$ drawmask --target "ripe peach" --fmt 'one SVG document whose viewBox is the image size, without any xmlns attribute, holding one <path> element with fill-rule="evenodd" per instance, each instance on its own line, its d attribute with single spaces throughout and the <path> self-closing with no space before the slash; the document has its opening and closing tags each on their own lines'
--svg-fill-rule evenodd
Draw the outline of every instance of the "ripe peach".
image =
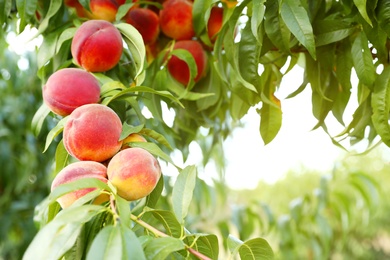
<svg viewBox="0 0 390 260">
<path fill-rule="evenodd" d="M 62 184 L 68 183 L 82 178 L 95 178 L 103 182 L 107 183 L 107 168 L 103 165 L 99 163 L 91 161 L 80 161 L 68 165 L 59 172 L 54 179 L 51 186 L 51 192 L 58 186 Z M 97 188 L 85 188 L 83 189 L 77 190 L 66 194 L 59 198 L 57 200 L 61 207 L 64 209 L 70 206 L 73 202 L 96 189 Z M 103 193 L 94 199 L 94 204 L 100 204 L 104 202 L 109 200 L 109 195 Z"/>
<path fill-rule="evenodd" d="M 73 68 L 65 68 L 57 71 L 51 75 L 46 83 L 43 87 L 43 100 L 53 113 L 63 116 L 69 115 L 73 110 L 82 105 L 93 103 L 98 103 L 100 96 L 100 86 L 98 80 L 91 74 L 81 69 Z"/>
<path fill-rule="evenodd" d="M 173 49 L 184 49 L 190 52 L 194 59 L 196 63 L 197 69 L 197 74 L 194 78 L 195 82 L 199 81 L 204 74 L 205 74 L 207 62 L 207 56 L 202 46 L 198 41 L 192 40 L 187 40 L 181 41 L 176 42 Z M 183 61 L 173 55 L 169 60 L 167 64 L 167 68 L 170 73 L 176 80 L 184 85 L 188 85 L 190 78 L 190 71 L 188 65 Z"/>
<path fill-rule="evenodd" d="M 122 129 L 121 121 L 117 114 L 110 108 L 104 105 L 98 104 L 88 104 L 76 108 L 70 115 L 64 126 L 63 135 L 63 142 L 65 147 L 69 154 L 78 159 L 84 161 L 88 161 L 88 160 L 100 162 L 107 160 L 117 153 L 121 147 L 122 143 L 119 139 Z"/>
<path fill-rule="evenodd" d="M 73 57 L 78 64 L 86 70 L 92 72 L 103 72 L 112 69 L 120 60 L 123 50 L 123 44 L 121 35 L 118 29 L 112 24 L 103 20 L 89 20 L 82 24 L 77 30 L 72 41 L 71 48 L 71 52 Z"/>
<path fill-rule="evenodd" d="M 214 6 L 211 10 L 209 19 L 207 25 L 207 29 L 209 38 L 213 44 L 216 40 L 216 36 L 217 34 L 221 29 L 223 21 L 223 14 L 224 10 L 222 7 Z"/>
<path fill-rule="evenodd" d="M 177 40 L 189 40 L 196 35 L 193 29 L 192 14 L 193 3 L 186 0 L 168 0 L 163 4 L 163 8 L 160 12 L 160 26 L 163 33 L 167 36 Z"/>
<path fill-rule="evenodd" d="M 157 14 L 150 9 L 140 8 L 134 8 L 129 10 L 129 11 L 124 18 L 126 22 L 132 25 L 139 31 L 142 36 L 145 45 L 147 45 L 155 42 L 158 36 L 160 31 L 159 24 L 159 18 Z"/>
<path fill-rule="evenodd" d="M 130 201 L 136 200 L 144 197 L 150 194 L 156 186 L 161 174 L 161 168 L 156 158 L 147 151 L 141 148 L 129 148 L 121 151 L 114 156 L 109 163 L 107 169 L 107 176 L 110 181 L 117 189 L 118 195 L 127 200 Z"/>
<path fill-rule="evenodd" d="M 126 143 L 133 142 L 147 142 L 147 140 L 141 135 L 136 133 L 132 133 L 124 139 L 122 141 L 122 145 L 121 149 L 124 149 L 132 147 L 130 146 Z"/>
<path fill-rule="evenodd" d="M 90 8 L 91 12 L 89 16 L 92 19 L 102 19 L 111 22 L 115 21 L 116 15 L 118 11 L 119 6 L 125 3 L 125 1 L 121 0 L 90 0 Z"/>
</svg>

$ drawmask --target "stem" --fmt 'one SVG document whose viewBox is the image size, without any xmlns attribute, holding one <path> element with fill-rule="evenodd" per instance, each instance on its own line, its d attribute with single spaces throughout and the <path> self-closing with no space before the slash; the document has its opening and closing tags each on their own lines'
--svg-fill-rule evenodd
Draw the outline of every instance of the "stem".
<svg viewBox="0 0 390 260">
<path fill-rule="evenodd" d="M 156 237 L 170 237 L 170 236 L 162 232 L 144 221 L 140 219 L 136 216 L 132 214 L 130 216 L 131 220 L 135 222 L 146 229 L 153 233 Z M 186 250 L 195 256 L 202 260 L 210 260 L 212 259 L 204 255 L 198 251 L 186 245 Z"/>
</svg>

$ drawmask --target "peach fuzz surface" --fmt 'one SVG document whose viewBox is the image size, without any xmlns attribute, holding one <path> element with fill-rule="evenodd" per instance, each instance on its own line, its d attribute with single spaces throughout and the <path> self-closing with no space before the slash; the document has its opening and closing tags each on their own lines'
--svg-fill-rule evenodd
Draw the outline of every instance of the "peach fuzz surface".
<svg viewBox="0 0 390 260">
<path fill-rule="evenodd" d="M 183 41 L 177 41 L 175 44 L 173 49 L 183 49 L 189 51 L 193 57 L 196 63 L 197 69 L 197 74 L 194 78 L 195 82 L 199 81 L 205 73 L 207 64 L 207 56 L 201 44 L 194 40 L 187 40 Z M 173 55 L 169 60 L 167 64 L 168 70 L 174 79 L 175 78 L 178 82 L 184 85 L 188 85 L 190 78 L 190 72 L 189 67 L 186 62 Z"/>
<path fill-rule="evenodd" d="M 118 152 L 122 145 L 122 141 L 118 141 L 122 130 L 122 126 L 121 121 L 117 114 L 110 108 L 104 105 L 98 104 L 87 104 L 75 109 L 69 116 L 64 126 L 63 135 L 63 142 L 65 147 L 69 154 L 81 161 L 88 161 L 88 160 L 100 162 L 104 161 L 110 158 Z"/>
<path fill-rule="evenodd" d="M 100 85 L 97 79 L 89 73 L 81 69 L 71 68 L 64 68 L 53 73 L 43 87 L 43 100 L 53 113 L 63 116 L 69 115 L 73 110 L 82 105 L 94 103 L 98 103 L 100 96 Z"/>
<path fill-rule="evenodd" d="M 86 178 L 95 178 L 103 182 L 107 183 L 107 168 L 103 165 L 99 163 L 91 161 L 80 161 L 68 165 L 59 172 L 54 179 L 51 186 L 51 192 L 57 187 L 62 184 L 68 183 L 79 179 Z M 75 203 L 73 202 L 82 197 L 88 193 L 93 191 L 97 188 L 85 188 L 83 189 L 77 190 L 66 194 L 57 199 L 57 201 L 64 210 L 66 208 Z M 100 204 L 104 202 L 109 200 L 109 195 L 103 193 L 94 199 L 94 204 Z"/>
<path fill-rule="evenodd" d="M 107 176 L 110 181 L 117 189 L 118 195 L 129 201 L 140 199 L 150 194 L 154 190 L 161 175 L 161 168 L 156 158 L 147 151 L 141 148 L 129 148 L 121 151 L 114 156 L 109 163 L 107 169 Z"/>
<path fill-rule="evenodd" d="M 160 32 L 159 19 L 158 15 L 150 9 L 142 8 L 134 8 L 129 10 L 129 11 L 124 18 L 126 22 L 134 26 L 140 33 L 146 46 L 155 42 Z"/>
<path fill-rule="evenodd" d="M 174 39 L 179 40 L 189 40 L 196 35 L 193 29 L 192 14 L 192 10 L 193 6 L 192 2 L 185 0 L 168 0 L 163 3 L 163 8 L 160 12 L 160 27 L 163 33 L 167 36 Z"/>
<path fill-rule="evenodd" d="M 71 53 L 77 64 L 84 68 L 86 70 L 92 72 L 104 72 L 109 70 L 116 66 L 120 59 L 123 51 L 123 43 L 121 35 L 118 29 L 112 24 L 104 20 L 90 20 L 83 23 L 77 30 L 73 38 L 71 46 Z"/>
<path fill-rule="evenodd" d="M 130 146 L 126 143 L 135 142 L 147 142 L 147 140 L 141 135 L 136 133 L 132 133 L 124 139 L 122 141 L 122 149 L 130 148 L 132 146 Z"/>
</svg>

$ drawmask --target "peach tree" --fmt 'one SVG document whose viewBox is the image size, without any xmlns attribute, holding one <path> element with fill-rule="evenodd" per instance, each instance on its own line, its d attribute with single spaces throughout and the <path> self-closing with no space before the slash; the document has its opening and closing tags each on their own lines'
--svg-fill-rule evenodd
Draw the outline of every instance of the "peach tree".
<svg viewBox="0 0 390 260">
<path fill-rule="evenodd" d="M 43 41 L 37 50 L 38 77 L 41 81 L 44 101 L 31 122 L 35 132 L 39 133 L 47 117 L 53 118 L 57 123 L 47 135 L 45 151 L 56 144 L 54 171 L 59 176 L 68 173 L 36 209 L 35 221 L 41 228 L 25 253 L 24 259 L 88 259 L 123 258 L 146 259 L 184 258 L 218 259 L 221 250 L 217 235 L 192 231 L 186 228 L 186 219 L 197 181 L 196 167 L 192 166 L 181 168 L 170 157 L 172 150 L 179 149 L 186 160 L 191 142 L 198 141 L 202 147 L 205 163 L 217 156 L 221 143 L 231 132 L 235 124 L 253 107 L 258 107 L 260 136 L 266 144 L 272 141 L 282 126 L 282 101 L 276 97 L 283 76 L 296 66 L 304 67 L 303 81 L 288 97 L 293 98 L 307 88 L 311 88 L 313 116 L 319 121 L 313 128 L 321 128 L 328 133 L 326 119 L 333 116 L 346 129 L 336 136 L 329 135 L 333 143 L 343 148 L 341 141 L 348 138 L 352 144 L 365 140 L 372 146 L 378 141 L 390 146 L 389 107 L 389 34 L 390 4 L 386 1 L 294 1 L 290 0 L 220 1 L 205 0 L 129 1 L 66 0 L 62 1 L 23 1 L 1 0 L 0 5 L 0 22 L 4 27 L 13 16 L 19 19 L 18 32 L 31 27 L 36 28 L 34 37 L 42 37 Z M 259 238 L 244 240 L 229 236 L 226 240 L 231 257 L 238 255 L 243 259 L 272 259 L 272 250 L 266 240 Z M 357 88 L 358 104 L 351 122 L 344 122 L 344 110 L 350 102 L 352 88 Z M 173 185 L 161 172 L 156 158 L 176 167 L 179 173 Z M 114 123 L 101 112 L 97 112 L 87 120 L 83 120 L 86 105 L 108 108 L 117 118 Z M 125 157 L 134 150 L 146 153 L 153 168 L 132 165 L 145 158 L 136 153 L 131 159 Z M 81 179 L 69 167 L 85 161 L 94 162 L 92 167 L 83 165 L 81 170 L 86 172 Z M 154 177 L 146 192 L 134 197 L 123 195 L 148 186 L 140 178 Z M 56 74 L 70 69 L 89 75 L 54 78 Z M 354 87 L 350 81 L 354 71 L 359 83 Z M 117 168 L 124 169 L 117 178 L 110 177 Z M 170 123 L 165 119 L 169 112 L 175 119 Z M 60 202 L 66 196 L 70 206 Z M 164 208 L 159 208 L 162 199 L 166 202 Z M 129 138 L 135 135 L 143 140 Z M 98 84 L 98 97 L 94 92 Z M 86 87 L 87 82 L 96 87 Z"/>
</svg>

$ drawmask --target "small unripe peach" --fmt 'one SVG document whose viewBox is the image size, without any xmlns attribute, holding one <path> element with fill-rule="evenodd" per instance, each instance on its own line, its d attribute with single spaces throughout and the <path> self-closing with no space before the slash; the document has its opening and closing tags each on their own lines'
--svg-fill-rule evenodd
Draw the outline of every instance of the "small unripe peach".
<svg viewBox="0 0 390 260">
<path fill-rule="evenodd" d="M 62 184 L 68 183 L 79 179 L 86 178 L 95 178 L 103 182 L 107 183 L 107 168 L 103 165 L 99 163 L 91 161 L 80 161 L 68 165 L 59 172 L 54 179 L 51 186 L 51 192 L 57 187 Z M 93 191 L 97 188 L 85 188 L 83 189 L 77 190 L 66 194 L 57 199 L 57 201 L 63 209 L 67 208 L 71 205 L 78 199 L 82 197 L 88 193 Z M 103 193 L 94 199 L 94 204 L 100 204 L 104 202 L 109 200 L 109 195 Z"/>
<path fill-rule="evenodd" d="M 185 0 L 168 0 L 163 4 L 163 8 L 160 12 L 160 26 L 163 33 L 167 36 L 177 40 L 189 40 L 196 35 L 193 29 L 192 12 L 193 5 L 192 2 Z"/>
<path fill-rule="evenodd" d="M 192 40 L 187 40 L 185 41 L 180 41 L 176 42 L 173 49 L 183 49 L 189 51 L 193 57 L 195 61 L 197 68 L 197 74 L 194 79 L 195 82 L 199 81 L 205 73 L 207 64 L 207 56 L 202 46 L 198 41 Z M 169 60 L 167 66 L 168 70 L 174 79 L 175 79 L 179 82 L 183 84 L 183 85 L 187 85 L 190 79 L 190 72 L 189 67 L 187 63 L 173 55 Z"/>
<path fill-rule="evenodd" d="M 100 86 L 98 80 L 91 74 L 81 69 L 71 68 L 65 68 L 57 71 L 51 75 L 46 83 L 43 87 L 42 94 L 43 92 L 43 100 L 53 113 L 63 116 L 69 115 L 73 110 L 82 105 L 94 103 L 98 103 L 100 96 Z"/>
<path fill-rule="evenodd" d="M 83 23 L 77 30 L 72 41 L 71 48 L 71 52 L 73 57 L 77 63 L 86 70 L 92 72 L 102 72 L 107 71 L 116 66 L 120 59 L 123 51 L 123 44 L 121 35 L 118 29 L 112 24 L 104 20 L 90 20 Z"/>
<path fill-rule="evenodd" d="M 122 129 L 121 121 L 117 114 L 109 107 L 99 104 L 88 104 L 76 108 L 70 115 L 64 126 L 63 135 L 63 143 L 68 153 L 79 160 L 86 161 L 88 160 L 100 162 L 104 161 L 110 158 L 118 152 L 123 143 L 119 140 Z"/>
<path fill-rule="evenodd" d="M 150 194 L 156 186 L 161 175 L 161 168 L 156 158 L 147 151 L 141 148 L 129 148 L 121 151 L 114 156 L 110 161 L 107 168 L 107 176 L 110 181 L 117 189 L 118 195 L 129 201 L 140 199 Z"/>
<path fill-rule="evenodd" d="M 122 141 L 122 145 L 121 149 L 124 149 L 132 147 L 128 145 L 128 143 L 133 142 L 147 142 L 147 140 L 141 135 L 136 133 L 132 133 L 124 139 Z"/>
<path fill-rule="evenodd" d="M 159 18 L 157 14 L 150 9 L 142 8 L 134 8 L 129 10 L 129 11 L 124 18 L 126 22 L 134 26 L 140 33 L 143 39 L 145 45 L 151 44 L 155 42 L 158 36 L 160 31 L 159 22 Z"/>
</svg>

